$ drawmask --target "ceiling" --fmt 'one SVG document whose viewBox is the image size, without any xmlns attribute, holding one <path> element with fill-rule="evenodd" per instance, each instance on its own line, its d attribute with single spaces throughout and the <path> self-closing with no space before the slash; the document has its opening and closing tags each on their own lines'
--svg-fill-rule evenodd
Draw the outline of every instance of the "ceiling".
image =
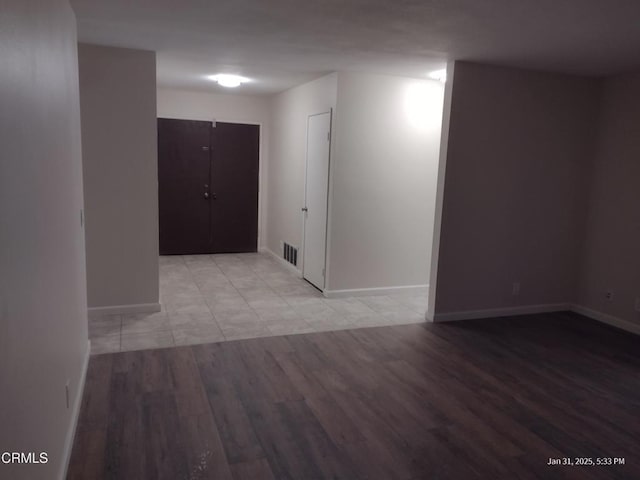
<svg viewBox="0 0 640 480">
<path fill-rule="evenodd" d="M 423 77 L 429 72 L 443 66 L 448 58 L 585 75 L 607 75 L 640 68 L 640 2 L 636 0 L 235 0 L 70 0 L 78 17 L 79 39 L 84 42 L 158 51 L 158 86 L 215 91 L 223 89 L 205 78 L 208 74 L 236 73 L 254 80 L 233 91 L 246 94 L 268 94 L 283 90 L 336 70 L 361 71 Z"/>
</svg>

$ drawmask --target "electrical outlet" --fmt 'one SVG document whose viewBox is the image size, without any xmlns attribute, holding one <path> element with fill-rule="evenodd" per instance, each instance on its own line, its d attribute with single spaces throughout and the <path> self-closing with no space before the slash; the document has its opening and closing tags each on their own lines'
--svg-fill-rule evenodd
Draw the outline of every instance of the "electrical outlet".
<svg viewBox="0 0 640 480">
<path fill-rule="evenodd" d="M 636 312 L 640 312 L 640 297 L 636 297 L 635 302 L 635 310 Z"/>
<path fill-rule="evenodd" d="M 607 290 L 605 293 L 605 299 L 609 301 L 613 301 L 614 296 L 614 292 L 611 290 Z"/>
<path fill-rule="evenodd" d="M 512 286 L 512 295 L 514 296 L 518 296 L 520 293 L 520 289 L 521 287 L 520 282 L 514 282 Z"/>
</svg>

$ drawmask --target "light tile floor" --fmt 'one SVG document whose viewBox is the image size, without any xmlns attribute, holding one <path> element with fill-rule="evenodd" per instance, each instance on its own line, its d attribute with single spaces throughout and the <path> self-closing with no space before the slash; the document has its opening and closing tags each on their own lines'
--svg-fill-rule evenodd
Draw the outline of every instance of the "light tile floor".
<svg viewBox="0 0 640 480">
<path fill-rule="evenodd" d="M 427 304 L 426 292 L 422 295 L 408 294 L 330 299 L 324 298 L 320 292 L 305 281 L 292 274 L 269 255 L 259 253 L 180 256 L 160 256 L 160 299 L 163 311 L 151 314 L 103 316 L 89 319 L 89 330 L 93 354 L 217 342 L 249 338 L 355 328 L 423 322 Z"/>
</svg>

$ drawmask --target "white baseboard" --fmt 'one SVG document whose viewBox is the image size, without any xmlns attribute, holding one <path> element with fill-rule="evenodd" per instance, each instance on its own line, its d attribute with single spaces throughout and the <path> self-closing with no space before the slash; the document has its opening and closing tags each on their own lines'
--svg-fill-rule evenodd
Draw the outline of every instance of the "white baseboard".
<svg viewBox="0 0 640 480">
<path fill-rule="evenodd" d="M 91 347 L 91 343 L 89 339 L 87 343 L 87 348 L 81 369 L 81 372 L 75 397 L 73 400 L 71 415 L 71 424 L 67 432 L 64 445 L 63 454 L 63 462 L 62 464 L 59 478 L 62 480 L 66 479 L 74 441 L 80 412 L 85 385 L 87 370 L 90 357 Z"/>
<path fill-rule="evenodd" d="M 130 314 L 151 313 L 162 311 L 160 303 L 150 303 L 146 304 L 119 305 L 115 306 L 92 307 L 87 310 L 90 317 L 105 315 Z"/>
<path fill-rule="evenodd" d="M 636 324 L 605 313 L 600 312 L 580 305 L 571 305 L 570 307 L 571 311 L 585 316 L 592 319 L 621 329 L 632 333 L 640 335 L 640 324 Z"/>
<path fill-rule="evenodd" d="M 267 247 L 259 247 L 258 251 L 262 253 L 267 253 L 272 257 L 279 263 L 293 274 L 302 279 L 302 271 L 295 267 L 295 266 L 288 262 L 283 258 L 278 255 Z"/>
<path fill-rule="evenodd" d="M 373 296 L 397 294 L 426 294 L 428 290 L 428 285 L 414 285 L 412 286 L 404 286 L 388 287 L 374 288 L 356 289 L 334 290 L 326 290 L 323 292 L 325 297 L 330 298 L 358 297 L 363 296 Z"/>
<path fill-rule="evenodd" d="M 561 303 L 559 304 L 552 304 L 532 305 L 511 307 L 491 309 L 467 311 L 453 312 L 449 313 L 435 314 L 434 322 L 443 322 L 476 319 L 511 316 L 553 312 L 570 310 L 572 305 Z"/>
<path fill-rule="evenodd" d="M 640 324 L 636 324 L 580 305 L 567 303 L 561 304 L 553 304 L 533 305 L 503 308 L 435 314 L 434 322 L 442 322 L 500 317 L 564 311 L 571 311 L 597 321 L 610 325 L 628 332 L 640 335 Z"/>
</svg>

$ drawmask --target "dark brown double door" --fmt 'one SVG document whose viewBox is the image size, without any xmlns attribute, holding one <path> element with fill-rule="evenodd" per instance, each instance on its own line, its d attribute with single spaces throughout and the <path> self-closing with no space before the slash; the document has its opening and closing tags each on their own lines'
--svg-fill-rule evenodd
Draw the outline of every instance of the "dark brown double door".
<svg viewBox="0 0 640 480">
<path fill-rule="evenodd" d="M 258 215 L 259 136 L 261 128 L 256 125 L 168 119 L 158 119 L 159 228 L 159 240 L 160 254 L 186 254 L 252 252 L 257 251 Z"/>
</svg>

